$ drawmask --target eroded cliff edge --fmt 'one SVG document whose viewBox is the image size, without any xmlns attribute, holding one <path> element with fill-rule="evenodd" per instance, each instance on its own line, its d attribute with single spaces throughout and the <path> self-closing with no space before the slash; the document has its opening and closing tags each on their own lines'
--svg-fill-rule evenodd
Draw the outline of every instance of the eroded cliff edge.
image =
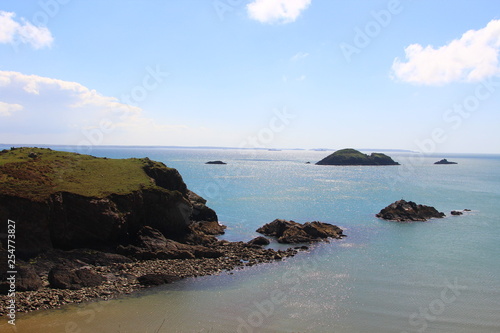
<svg viewBox="0 0 500 333">
<path fill-rule="evenodd" d="M 186 185 L 177 170 L 167 167 L 162 163 L 152 161 L 148 158 L 119 160 L 102 158 L 38 148 L 17 148 L 0 152 L 0 220 L 5 222 L 9 219 L 16 222 L 16 249 L 19 256 L 30 257 L 51 248 L 67 250 L 78 248 L 86 248 L 100 250 L 113 250 L 119 245 L 126 245 L 131 243 L 141 228 L 148 226 L 158 230 L 169 239 L 179 239 L 191 232 L 189 226 L 195 221 L 205 218 L 211 221 L 218 221 L 214 211 L 207 207 L 202 199 L 188 190 Z M 7 223 L 2 223 L 0 231 L 5 237 Z"/>
</svg>

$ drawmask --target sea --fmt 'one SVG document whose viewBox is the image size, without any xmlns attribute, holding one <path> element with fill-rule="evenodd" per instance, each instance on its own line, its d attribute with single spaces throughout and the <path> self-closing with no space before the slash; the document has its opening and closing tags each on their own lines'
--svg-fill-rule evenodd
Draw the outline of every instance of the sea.
<svg viewBox="0 0 500 333">
<path fill-rule="evenodd" d="M 285 260 L 224 272 L 219 275 L 191 278 L 106 301 L 100 301 L 25 314 L 18 314 L 15 328 L 1 320 L 0 332 L 63 332 L 67 333 L 100 332 L 126 333 L 145 332 L 244 332 L 408 333 L 412 332 L 473 333 L 500 333 L 500 155 L 448 154 L 425 155 L 413 152 L 394 151 L 386 153 L 402 165 L 396 166 L 318 166 L 314 164 L 333 151 L 315 150 L 252 150 L 142 147 L 93 147 L 90 155 L 113 158 L 148 157 L 178 169 L 189 188 L 208 200 L 207 204 L 217 212 L 220 222 L 227 226 L 227 233 L 219 238 L 234 241 L 247 241 L 257 236 L 257 228 L 278 218 L 300 222 L 319 221 L 335 224 L 344 230 L 347 238 L 314 244 L 307 250 Z M 401 199 L 432 206 L 446 214 L 445 218 L 424 222 L 404 223 L 381 220 L 375 216 L 382 208 Z M 458 162 L 454 165 L 433 165 L 442 158 Z M 227 165 L 206 165 L 206 161 L 223 160 Z M 451 210 L 470 210 L 459 216 L 451 216 Z M 274 242 L 270 246 L 278 249 L 286 246 Z M 76 150 L 70 147 L 52 147 L 61 150 Z"/>
</svg>

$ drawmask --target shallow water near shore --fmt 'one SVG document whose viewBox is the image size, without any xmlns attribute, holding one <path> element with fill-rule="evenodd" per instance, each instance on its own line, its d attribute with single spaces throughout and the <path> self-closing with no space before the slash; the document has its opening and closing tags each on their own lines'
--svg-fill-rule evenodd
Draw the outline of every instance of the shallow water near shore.
<svg viewBox="0 0 500 333">
<path fill-rule="evenodd" d="M 247 241 L 258 235 L 255 231 L 258 227 L 277 218 L 293 219 L 298 222 L 318 220 L 335 224 L 343 228 L 347 238 L 314 245 L 310 250 L 281 262 L 260 265 L 219 275 L 188 279 L 121 298 L 18 316 L 16 323 L 17 332 L 338 332 L 402 333 L 407 332 L 500 332 L 500 268 L 499 261 L 500 219 L 497 208 L 500 201 L 500 156 L 482 155 L 439 155 L 422 157 L 416 154 L 394 152 L 388 154 L 402 166 L 368 167 L 317 166 L 313 164 L 330 153 L 313 151 L 256 151 L 144 148 L 95 148 L 90 154 L 112 158 L 148 157 L 178 169 L 190 189 L 205 197 L 228 229 L 224 239 Z M 377 219 L 375 215 L 380 209 L 401 198 L 433 206 L 448 216 L 423 223 L 395 223 Z M 458 165 L 432 165 L 441 158 L 457 161 Z M 450 216 L 450 210 L 472 209 L 461 216 Z M 13 332 L 12 326 L 1 322 L 0 332 Z M 204 165 L 209 160 L 223 160 L 228 165 Z"/>
</svg>

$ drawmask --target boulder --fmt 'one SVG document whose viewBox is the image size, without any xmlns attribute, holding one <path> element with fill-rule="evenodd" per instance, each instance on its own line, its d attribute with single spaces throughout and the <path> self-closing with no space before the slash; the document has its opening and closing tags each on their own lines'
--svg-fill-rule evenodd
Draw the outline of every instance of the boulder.
<svg viewBox="0 0 500 333">
<path fill-rule="evenodd" d="M 294 221 L 290 221 L 279 219 L 277 219 L 257 229 L 257 232 L 277 238 L 278 242 L 283 243 L 288 243 L 292 244 L 297 243 L 304 243 L 323 240 L 329 238 L 340 238 L 345 237 L 341 228 L 331 224 L 317 221 L 301 224 Z"/>
<path fill-rule="evenodd" d="M 463 215 L 463 212 L 454 210 L 450 212 L 450 214 L 455 216 L 462 215 Z"/>
<path fill-rule="evenodd" d="M 179 280 L 179 277 L 175 276 L 176 275 L 160 274 L 146 274 L 141 276 L 137 279 L 140 284 L 144 286 L 156 286 L 173 282 Z"/>
<path fill-rule="evenodd" d="M 445 217 L 445 214 L 436 210 L 434 207 L 422 205 L 411 201 L 406 201 L 402 199 L 391 204 L 380 211 L 376 216 L 383 219 L 387 220 L 400 221 L 426 221 L 431 218 L 441 218 Z"/>
<path fill-rule="evenodd" d="M 84 287 L 94 287 L 100 285 L 105 279 L 100 275 L 87 268 L 84 268 L 73 270 L 63 266 L 56 266 L 49 271 L 48 278 L 51 287 L 61 289 L 68 289 L 75 290 L 80 289 Z"/>
<path fill-rule="evenodd" d="M 36 272 L 33 266 L 29 265 L 24 265 L 26 266 L 21 266 L 17 267 L 16 287 L 16 291 L 35 291 L 41 288 L 43 285 L 42 279 L 40 277 Z"/>
<path fill-rule="evenodd" d="M 25 263 L 18 263 L 16 270 L 17 272 L 15 282 L 15 289 L 12 289 L 14 291 L 35 291 L 43 287 L 43 283 L 41 278 L 36 272 L 33 266 Z M 0 265 L 2 272 L 0 272 L 0 294 L 5 295 L 11 292 L 11 285 L 7 279 L 12 274 L 7 274 L 8 269 L 8 265 Z"/>
<path fill-rule="evenodd" d="M 253 245 L 262 246 L 269 245 L 270 243 L 269 239 L 266 238 L 262 236 L 259 236 L 247 242 L 248 245 Z"/>
</svg>

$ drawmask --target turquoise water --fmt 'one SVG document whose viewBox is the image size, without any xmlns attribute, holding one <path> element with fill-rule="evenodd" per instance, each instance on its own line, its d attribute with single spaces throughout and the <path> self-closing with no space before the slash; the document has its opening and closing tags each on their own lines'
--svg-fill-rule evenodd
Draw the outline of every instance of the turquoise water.
<svg viewBox="0 0 500 333">
<path fill-rule="evenodd" d="M 342 167 L 313 165 L 330 152 L 302 151 L 259 151 L 138 148 L 99 148 L 92 151 L 92 155 L 116 158 L 149 156 L 179 170 L 189 188 L 208 199 L 208 204 L 217 211 L 220 221 L 228 226 L 225 239 L 246 241 L 258 235 L 254 229 L 279 217 L 300 222 L 316 220 L 340 225 L 349 237 L 314 246 L 310 251 L 284 261 L 239 270 L 231 274 L 189 279 L 143 292 L 131 297 L 20 316 L 17 332 L 363 332 L 451 332 L 500 332 L 500 219 L 497 209 L 500 199 L 500 156 L 458 155 L 421 156 L 408 153 L 389 153 L 401 166 L 375 167 Z M 380 220 L 374 216 L 380 209 L 401 198 L 433 206 L 449 216 L 425 223 L 397 223 Z M 432 165 L 441 158 L 457 161 L 458 165 Z M 461 217 L 450 216 L 449 211 L 472 209 Z M 228 165 L 204 165 L 208 160 L 224 160 Z"/>
</svg>

